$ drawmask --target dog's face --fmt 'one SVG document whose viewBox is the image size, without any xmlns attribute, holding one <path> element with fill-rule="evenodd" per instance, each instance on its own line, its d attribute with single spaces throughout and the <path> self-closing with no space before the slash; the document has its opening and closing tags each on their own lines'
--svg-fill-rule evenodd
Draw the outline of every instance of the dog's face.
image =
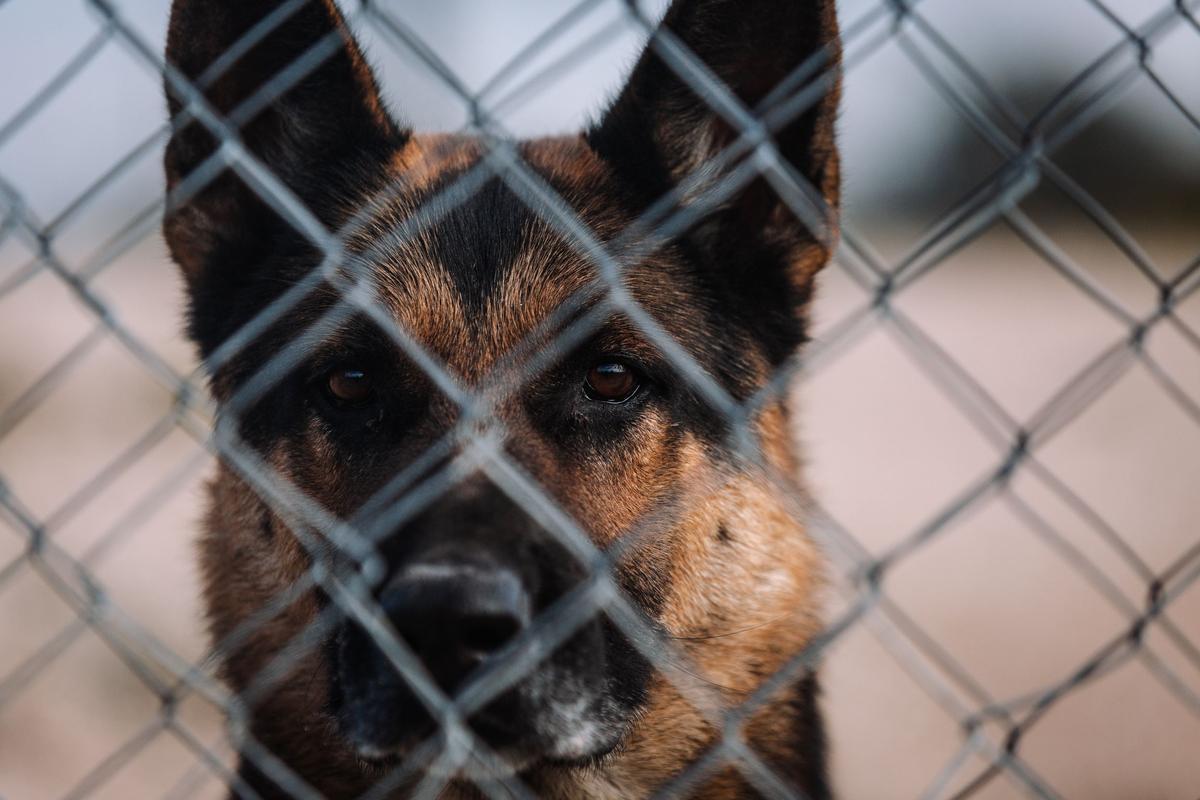
<svg viewBox="0 0 1200 800">
<path fill-rule="evenodd" d="M 256 179 L 254 166 L 221 173 L 196 193 L 189 176 L 213 168 L 214 138 L 196 122 L 174 133 L 167 152 L 168 184 L 185 198 L 168 216 L 164 231 L 190 291 L 190 332 L 213 367 L 214 394 L 249 452 L 346 530 L 306 537 L 259 498 L 232 466 L 218 478 L 204 553 L 210 610 L 220 636 L 324 561 L 332 570 L 363 567 L 381 621 L 415 654 L 435 685 L 452 696 L 507 658 L 531 662 L 471 715 L 469 725 L 513 767 L 594 761 L 630 739 L 630 724 L 654 705 L 657 680 L 648 662 L 605 614 L 576 613 L 609 595 L 588 552 L 605 554 L 623 601 L 668 634 L 702 636 L 811 596 L 812 555 L 805 543 L 774 541 L 770 520 L 784 513 L 761 491 L 768 472 L 792 470 L 783 403 L 764 387 L 801 342 L 812 277 L 828 257 L 828 229 L 813 232 L 778 195 L 808 185 L 821 194 L 814 217 L 827 225 L 837 202 L 837 165 L 832 133 L 836 85 L 788 113 L 788 76 L 808 58 L 837 61 L 832 3 L 676 2 L 664 23 L 745 105 L 783 109 L 771 124 L 785 168 L 773 181 L 737 179 L 748 153 L 703 171 L 736 138 L 733 127 L 648 51 L 613 107 L 588 134 L 516 144 L 519 171 L 505 166 L 478 137 L 414 134 L 393 123 L 335 6 L 322 0 L 279 11 L 276 3 L 175 0 L 167 60 L 200 84 L 211 107 L 237 121 L 245 148 L 279 180 Z M 249 686 L 277 650 L 321 618 L 320 642 L 304 650 L 271 695 L 272 717 L 255 731 L 274 743 L 296 737 L 280 714 L 320 724 L 320 745 L 370 761 L 396 760 L 436 731 L 424 702 L 397 670 L 393 653 L 328 585 L 301 594 L 241 652 L 227 656 L 227 672 L 237 689 Z M 749 425 L 763 463 L 739 457 L 726 412 L 706 382 L 736 402 L 755 401 Z M 275 8 L 283 21 L 215 76 L 205 70 Z M 332 264 L 301 230 L 312 221 L 336 234 L 341 256 Z M 228 342 L 291 289 L 286 309 L 230 350 Z M 758 591 L 774 599 L 739 610 L 738 594 Z M 655 201 L 691 179 L 690 189 L 667 206 Z M 263 200 L 282 185 L 292 198 Z"/>
</svg>

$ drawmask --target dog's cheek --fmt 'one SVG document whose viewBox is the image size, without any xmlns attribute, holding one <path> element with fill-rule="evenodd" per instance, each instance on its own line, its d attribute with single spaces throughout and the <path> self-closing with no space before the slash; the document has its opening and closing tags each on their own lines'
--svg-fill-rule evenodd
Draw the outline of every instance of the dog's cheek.
<svg viewBox="0 0 1200 800">
<path fill-rule="evenodd" d="M 291 433 L 277 449 L 275 464 L 277 474 L 301 492 L 309 500 L 316 502 L 323 510 L 340 518 L 349 518 L 383 480 L 374 476 L 378 469 L 374 454 L 361 447 L 354 449 L 339 439 L 336 432 L 314 415 L 307 419 L 300 430 Z"/>
<path fill-rule="evenodd" d="M 286 597 L 290 588 L 307 573 L 311 563 L 293 534 L 247 481 L 238 477 L 228 468 L 222 468 L 210 488 L 211 502 L 207 520 L 207 531 L 200 541 L 201 561 L 211 632 L 218 643 L 265 608 L 278 607 L 274 615 L 258 624 L 255 637 L 238 648 L 224 652 L 226 668 L 236 687 L 253 680 L 269 659 L 310 623 L 317 613 L 310 593 L 302 593 L 289 603 L 279 606 L 279 598 Z"/>
<path fill-rule="evenodd" d="M 617 583 L 650 619 L 661 622 L 675 583 L 686 578 L 699 559 L 706 557 L 707 540 L 716 526 L 707 511 L 719 481 L 707 447 L 700 438 L 672 423 L 665 413 L 650 414 L 628 438 L 602 458 L 578 459 L 567 467 L 572 491 L 563 505 L 576 519 L 585 522 L 597 546 L 615 557 L 613 575 Z"/>
<path fill-rule="evenodd" d="M 669 419 L 663 411 L 649 407 L 636 422 L 628 425 L 620 439 L 586 447 L 583 454 L 572 448 L 560 455 L 560 483 L 556 492 L 559 502 L 591 533 L 598 547 L 605 548 L 624 536 L 635 533 L 654 507 L 670 500 L 680 477 L 680 439 L 672 430 Z"/>
</svg>

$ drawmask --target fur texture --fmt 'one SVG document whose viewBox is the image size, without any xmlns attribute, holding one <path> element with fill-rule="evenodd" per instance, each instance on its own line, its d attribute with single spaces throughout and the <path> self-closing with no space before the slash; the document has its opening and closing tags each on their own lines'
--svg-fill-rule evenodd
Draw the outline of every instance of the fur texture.
<svg viewBox="0 0 1200 800">
<path fill-rule="evenodd" d="M 452 696 L 476 661 L 445 661 L 467 638 L 462 601 L 430 600 L 429 577 L 452 569 L 470 597 L 511 577 L 520 602 L 507 600 L 505 619 L 518 629 L 562 599 L 587 581 L 588 569 L 483 470 L 467 470 L 415 512 L 388 522 L 404 497 L 385 488 L 432 447 L 450 443 L 417 477 L 431 480 L 465 451 L 462 439 L 445 439 L 463 420 L 463 411 L 388 332 L 392 325 L 492 405 L 478 427 L 497 434 L 507 458 L 578 523 L 597 548 L 614 554 L 614 578 L 651 627 L 674 640 L 704 684 L 729 708 L 740 704 L 809 643 L 820 627 L 821 557 L 803 527 L 788 398 L 767 385 L 802 344 L 814 277 L 830 255 L 839 199 L 836 145 L 838 35 L 832 0 L 675 0 L 663 22 L 665 48 L 681 44 L 757 118 L 771 122 L 772 142 L 791 176 L 814 188 L 819 222 L 801 221 L 764 177 L 722 186 L 754 153 L 722 158 L 740 130 L 649 47 L 611 108 L 583 135 L 522 142 L 518 154 L 562 199 L 622 266 L 622 289 L 734 399 L 754 402 L 748 426 L 762 461 L 742 457 L 729 421 L 632 318 L 609 303 L 601 263 L 494 176 L 451 203 L 455 184 L 471 177 L 487 147 L 471 136 L 415 134 L 392 120 L 357 44 L 332 0 L 174 0 L 166 57 L 236 130 L 241 144 L 328 230 L 338 232 L 347 255 L 333 273 L 231 356 L 213 360 L 222 344 L 322 262 L 321 252 L 248 169 L 213 168 L 218 138 L 198 120 L 179 126 L 166 149 L 167 184 L 180 199 L 164 221 L 165 236 L 189 291 L 188 331 L 212 369 L 212 387 L 223 415 L 254 454 L 325 513 L 368 532 L 384 566 L 371 588 L 398 636 L 412 647 L 440 688 Z M 358 797 L 434 730 L 427 713 L 364 630 L 319 586 L 296 591 L 317 562 L 335 573 L 353 558 L 282 517 L 230 458 L 215 476 L 200 549 L 210 626 L 228 684 L 247 702 L 248 734 L 325 797 Z M 539 795 L 562 798 L 623 798 L 649 796 L 713 746 L 720 733 L 668 678 L 599 613 L 468 722 Z M 748 745 L 810 799 L 829 796 L 816 675 L 804 671 L 770 697 L 742 726 Z M 631 372 L 637 390 L 618 402 L 596 397 L 592 370 L 614 364 Z M 723 198 L 666 238 L 636 226 L 707 200 L 715 188 Z M 383 317 L 356 312 L 322 323 L 351 281 L 360 280 Z M 725 766 L 695 788 L 698 797 L 754 796 L 737 771 Z M 285 796 L 257 760 L 244 752 L 239 775 L 261 797 Z M 596 326 L 561 352 L 554 347 L 571 320 L 595 312 Z M 823 91 L 785 118 L 778 113 L 817 74 Z M 365 401 L 330 396 L 339 379 L 369 386 Z M 455 779 L 443 797 L 476 797 L 468 781 Z M 167 81 L 173 116 L 189 101 Z M 248 35 L 253 42 L 236 59 L 221 54 Z M 192 186 L 189 175 L 213 167 L 212 179 Z M 431 619 L 450 613 L 449 633 Z M 257 618 L 250 636 L 233 634 Z M 433 209 L 432 224 L 411 224 Z"/>
</svg>

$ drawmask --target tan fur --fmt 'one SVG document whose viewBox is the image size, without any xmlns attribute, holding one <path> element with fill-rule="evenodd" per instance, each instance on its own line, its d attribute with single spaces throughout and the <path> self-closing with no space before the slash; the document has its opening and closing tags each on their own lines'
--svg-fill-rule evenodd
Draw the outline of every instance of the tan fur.
<svg viewBox="0 0 1200 800">
<path fill-rule="evenodd" d="M 695 433 L 680 433 L 666 411 L 650 409 L 630 424 L 617 454 L 600 457 L 566 453 L 531 421 L 522 395 L 529 360 L 550 348 L 561 330 L 543 327 L 546 318 L 570 301 L 592 309 L 609 294 L 598 258 L 541 217 L 520 232 L 524 248 L 479 309 L 467 306 L 435 250 L 433 233 L 418 218 L 426 195 L 477 166 L 487 153 L 482 141 L 461 135 L 407 135 L 389 159 L 380 197 L 343 197 L 332 213 L 350 253 L 370 265 L 370 290 L 385 314 L 461 385 L 491 402 L 484 419 L 505 432 L 504 449 L 603 550 L 619 551 L 614 577 L 619 585 L 662 598 L 655 617 L 674 646 L 652 677 L 647 700 L 618 748 L 590 767 L 537 766 L 521 778 L 542 797 L 605 800 L 648 796 L 719 741 L 723 714 L 738 707 L 808 644 L 820 628 L 821 556 L 801 523 L 800 461 L 788 429 L 789 408 L 782 397 L 754 398 L 756 411 L 748 422 L 756 450 L 742 458 L 719 455 Z M 318 636 L 305 640 L 321 609 L 315 589 L 298 590 L 290 604 L 277 602 L 309 578 L 315 562 L 334 548 L 269 511 L 255 486 L 225 462 L 212 484 L 201 561 L 211 627 L 226 681 L 250 704 L 251 735 L 296 766 L 319 793 L 334 798 L 359 796 L 387 773 L 360 760 L 344 742 L 327 707 L 329 676 Z M 627 208 L 615 170 L 580 137 L 553 137 L 520 144 L 518 152 L 532 170 L 550 180 L 589 232 L 621 264 L 621 289 L 684 348 L 712 334 L 696 307 L 698 280 L 676 246 L 658 242 L 632 253 L 614 245 L 646 245 L 628 234 L 637 216 Z M 351 518 L 376 487 L 315 421 L 289 441 L 268 446 L 263 458 L 277 477 L 333 518 Z M 765 224 L 791 258 L 787 277 L 795 287 L 808 287 L 833 248 L 838 198 L 838 166 L 831 119 L 839 98 L 836 86 L 818 104 L 827 121 L 817 127 L 811 147 L 830 214 L 828 236 L 799 234 L 781 210 Z M 167 220 L 167 239 L 193 288 L 221 229 L 241 213 L 216 186 L 196 207 L 186 206 Z M 799 747 L 793 715 L 779 708 L 793 700 L 790 686 L 762 704 L 741 729 L 748 746 L 772 765 L 795 764 Z M 370 71 L 331 0 L 318 4 L 345 41 L 354 85 L 377 128 L 392 130 Z M 606 351 L 654 356 L 654 338 L 612 307 L 598 335 Z M 729 371 L 762 388 L 770 380 L 773 364 L 759 347 L 731 348 Z M 752 795 L 744 777 L 723 765 L 696 789 L 695 796 L 724 800 Z M 454 426 L 459 412 L 446 397 L 435 397 L 412 442 L 429 442 Z M 702 165 L 729 130 L 697 130 L 690 148 L 667 154 L 688 168 Z M 455 781 L 440 797 L 474 800 L 480 791 Z M 213 382 L 218 398 L 227 400 L 238 381 L 225 372 Z M 220 81 L 212 92 L 217 108 L 231 107 L 246 86 L 224 97 Z M 175 187 L 193 162 L 168 163 L 168 184 Z M 692 123 L 663 106 L 667 131 Z M 824 27 L 836 39 L 833 4 L 826 5 Z M 306 307 L 293 322 L 303 327 L 318 313 Z M 354 258 L 341 269 L 353 279 Z M 177 40 L 188 32 L 171 27 Z"/>
<path fill-rule="evenodd" d="M 768 403 L 755 422 L 767 469 L 732 473 L 713 464 L 701 443 L 688 438 L 676 452 L 662 447 L 667 419 L 648 413 L 629 437 L 622 458 L 607 463 L 561 461 L 523 418 L 518 402 L 507 401 L 496 410 L 512 438 L 523 442 L 515 453 L 571 516 L 588 527 L 598 548 L 608 547 L 657 504 L 668 500 L 691 510 L 670 529 L 642 537 L 621 565 L 632 582 L 663 581 L 662 569 L 671 571 L 662 622 L 686 658 L 663 669 L 679 681 L 698 683 L 702 691 L 685 695 L 661 672 L 653 681 L 649 702 L 622 747 L 598 769 L 549 769 L 535 778 L 546 795 L 576 799 L 645 796 L 711 745 L 718 732 L 707 719 L 742 702 L 804 646 L 818 628 L 815 597 L 820 585 L 820 558 L 795 515 L 771 487 L 779 475 L 794 475 L 796 461 L 781 405 Z M 544 229 L 529 237 L 534 242 L 472 326 L 443 270 L 429 261 L 419 236 L 399 251 L 377 287 L 398 325 L 443 360 L 459 379 L 476 386 L 549 312 L 596 280 L 595 266 Z M 210 535 L 205 539 L 204 560 L 215 631 L 219 637 L 249 610 L 258 609 L 301 577 L 310 564 L 288 529 L 271 516 L 272 541 Z M 315 433 L 305 464 L 297 465 L 276 453 L 274 467 L 335 513 L 350 514 L 354 502 L 335 493 L 342 466 Z M 235 685 L 251 679 L 316 614 L 312 602 L 298 602 L 284 611 L 234 663 Z M 409 180 L 421 184 L 434 180 L 439 168 L 460 170 L 478 158 L 478 149 L 454 143 L 454 157 L 443 157 L 442 138 L 417 138 L 396 158 Z M 257 531 L 261 511 L 241 483 L 225 471 L 215 485 L 212 531 Z M 653 310 L 673 301 L 683 276 L 666 254 L 637 266 L 627 277 L 631 293 Z M 569 140 L 552 140 L 528 150 L 541 163 L 586 181 L 603 177 L 582 146 Z M 330 730 L 318 693 L 293 691 L 292 680 L 268 704 L 306 731 Z M 769 703 L 746 728 L 751 746 L 769 758 L 782 738 Z M 726 771 L 712 778 L 704 797 L 740 796 L 742 781 Z M 647 346 L 634 327 L 622 322 L 612 334 L 634 348 Z M 313 759 L 352 762 L 352 757 L 327 741 Z M 295 664 L 295 675 L 320 672 L 319 660 L 310 655 Z M 383 215 L 393 221 L 407 211 L 401 199 Z M 766 363 L 750 361 L 747 366 L 765 377 Z M 720 526 L 728 527 L 728 542 L 714 535 Z M 599 233 L 612 235 L 622 226 L 611 224 Z"/>
</svg>

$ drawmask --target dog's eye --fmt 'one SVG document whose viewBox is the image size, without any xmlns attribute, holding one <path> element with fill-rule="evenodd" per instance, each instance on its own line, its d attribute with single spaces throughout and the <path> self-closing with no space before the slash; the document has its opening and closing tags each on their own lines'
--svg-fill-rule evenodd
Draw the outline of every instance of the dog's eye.
<svg viewBox="0 0 1200 800">
<path fill-rule="evenodd" d="M 634 370 L 627 365 L 618 361 L 606 360 L 594 364 L 585 375 L 584 392 L 589 399 L 611 403 L 621 403 L 627 401 L 637 393 L 640 387 L 640 381 Z"/>
<path fill-rule="evenodd" d="M 370 375 L 360 368 L 339 366 L 330 371 L 326 377 L 326 389 L 331 398 L 346 406 L 355 406 L 364 404 L 373 398 L 374 391 Z"/>
</svg>

